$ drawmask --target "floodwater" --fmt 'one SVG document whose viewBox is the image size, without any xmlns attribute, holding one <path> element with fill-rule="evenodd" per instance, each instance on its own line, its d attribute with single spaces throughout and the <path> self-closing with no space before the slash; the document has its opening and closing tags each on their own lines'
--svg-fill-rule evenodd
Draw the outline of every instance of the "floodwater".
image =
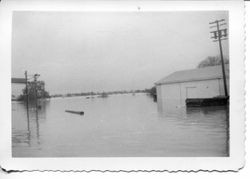
<svg viewBox="0 0 250 179">
<path fill-rule="evenodd" d="M 171 107 L 171 111 L 157 108 L 157 103 L 155 103 L 151 97 L 145 94 L 111 95 L 106 98 L 90 98 L 82 97 L 60 98 L 54 98 L 46 101 L 40 102 L 41 108 L 37 113 L 33 105 L 29 110 L 29 120 L 27 117 L 27 113 L 25 104 L 20 102 L 12 102 L 12 153 L 13 157 L 164 157 L 204 157 L 229 156 L 229 138 L 228 123 L 229 113 L 227 107 L 213 107 L 188 109 Z M 65 110 L 85 111 L 85 115 L 79 115 L 65 112 Z"/>
</svg>

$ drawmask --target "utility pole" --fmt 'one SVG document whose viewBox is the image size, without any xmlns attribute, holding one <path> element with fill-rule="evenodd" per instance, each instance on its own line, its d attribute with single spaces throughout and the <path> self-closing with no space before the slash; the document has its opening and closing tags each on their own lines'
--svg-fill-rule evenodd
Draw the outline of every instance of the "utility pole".
<svg viewBox="0 0 250 179">
<path fill-rule="evenodd" d="M 213 34 L 212 40 L 213 39 L 214 39 L 213 42 L 219 42 L 220 55 L 221 61 L 222 70 L 224 86 L 225 97 L 228 97 L 227 83 L 226 78 L 225 69 L 224 60 L 223 56 L 222 45 L 221 41 L 223 40 L 227 40 L 227 36 L 228 36 L 227 32 L 227 28 L 221 28 L 220 30 L 220 26 L 226 25 L 226 23 L 222 23 L 226 20 L 222 19 L 221 20 L 217 20 L 213 22 L 208 23 L 211 25 L 214 25 L 209 28 L 216 28 L 216 30 L 211 32 L 209 32 Z"/>
<path fill-rule="evenodd" d="M 37 78 L 41 75 L 37 74 L 34 74 L 34 78 L 35 88 L 35 95 L 36 109 L 36 127 L 37 138 L 38 140 L 39 138 L 39 129 L 38 114 L 38 104 L 37 89 Z M 38 141 L 38 143 L 40 143 L 39 140 Z"/>
<path fill-rule="evenodd" d="M 29 98 L 28 83 L 28 76 L 27 78 L 28 75 L 26 70 L 25 72 L 25 80 L 26 88 L 25 92 L 26 94 L 26 103 L 27 117 L 27 122 L 28 132 L 30 132 L 30 128 L 29 117 Z"/>
<path fill-rule="evenodd" d="M 37 91 L 37 79 L 40 75 L 39 74 L 35 74 L 34 76 L 35 90 L 35 95 L 36 107 L 36 111 L 38 108 L 38 104 Z"/>
<path fill-rule="evenodd" d="M 27 71 L 25 71 L 25 77 L 26 91 L 25 89 L 26 97 L 26 101 L 27 111 L 27 115 L 28 113 L 29 103 L 28 99 L 29 101 L 28 90 L 28 84 Z"/>
</svg>

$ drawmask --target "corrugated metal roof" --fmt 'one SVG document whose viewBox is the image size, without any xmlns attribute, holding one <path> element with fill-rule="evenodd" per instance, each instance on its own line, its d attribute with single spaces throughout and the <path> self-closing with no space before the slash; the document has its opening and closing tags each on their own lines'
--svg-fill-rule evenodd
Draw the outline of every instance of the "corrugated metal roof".
<svg viewBox="0 0 250 179">
<path fill-rule="evenodd" d="M 178 71 L 173 73 L 162 79 L 157 82 L 156 81 L 156 85 L 173 83 L 188 82 L 193 81 L 197 81 L 214 79 L 223 78 L 222 73 L 222 69 L 221 65 L 219 65 L 217 66 L 207 67 L 194 69 L 188 70 Z M 225 65 L 225 70 L 227 78 L 229 75 L 229 65 Z"/>
</svg>

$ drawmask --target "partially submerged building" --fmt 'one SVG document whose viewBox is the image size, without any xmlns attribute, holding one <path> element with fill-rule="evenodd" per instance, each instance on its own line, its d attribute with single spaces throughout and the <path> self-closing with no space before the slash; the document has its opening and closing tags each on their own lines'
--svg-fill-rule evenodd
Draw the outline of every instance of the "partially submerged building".
<svg viewBox="0 0 250 179">
<path fill-rule="evenodd" d="M 156 83 L 157 95 L 157 100 L 158 104 L 162 107 L 174 104 L 178 106 L 185 106 L 186 99 L 191 98 L 211 98 L 219 96 L 225 96 L 222 69 L 220 65 L 217 66 L 207 67 L 188 70 L 178 71 L 171 74 L 162 79 Z M 229 66 L 225 64 L 226 79 L 228 92 L 229 90 Z"/>
</svg>

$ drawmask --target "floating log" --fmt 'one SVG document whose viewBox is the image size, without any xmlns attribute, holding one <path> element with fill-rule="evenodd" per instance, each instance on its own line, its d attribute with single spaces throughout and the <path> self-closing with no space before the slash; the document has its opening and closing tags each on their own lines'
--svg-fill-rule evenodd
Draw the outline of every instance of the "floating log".
<svg viewBox="0 0 250 179">
<path fill-rule="evenodd" d="M 75 111 L 69 110 L 65 110 L 65 112 L 71 113 L 75 114 L 84 115 L 84 112 L 82 111 Z"/>
<path fill-rule="evenodd" d="M 212 106 L 224 106 L 228 104 L 228 99 L 230 98 L 226 97 L 216 97 L 212 98 L 190 98 L 186 99 L 186 106 L 189 107 L 195 107 Z"/>
</svg>

